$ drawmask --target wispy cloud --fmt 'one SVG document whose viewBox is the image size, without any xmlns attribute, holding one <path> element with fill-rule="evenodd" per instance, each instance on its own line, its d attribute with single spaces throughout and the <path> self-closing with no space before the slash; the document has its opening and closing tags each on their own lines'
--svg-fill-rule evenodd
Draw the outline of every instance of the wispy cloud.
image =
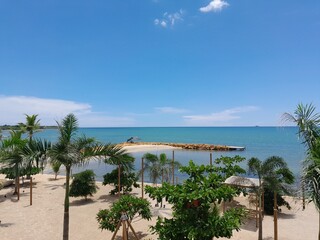
<svg viewBox="0 0 320 240">
<path fill-rule="evenodd" d="M 74 113 L 78 117 L 80 126 L 86 127 L 87 126 L 95 127 L 102 126 L 131 126 L 134 122 L 133 118 L 108 116 L 106 114 L 102 113 L 93 112 L 90 104 L 58 99 L 48 99 L 24 96 L 0 96 L 0 113 L 1 111 L 0 125 L 7 124 L 16 124 L 25 120 L 24 114 L 38 114 L 42 125 L 54 125 L 69 113 Z"/>
<path fill-rule="evenodd" d="M 227 1 L 221 0 L 212 0 L 207 6 L 203 7 L 202 7 L 199 9 L 200 11 L 205 13 L 210 12 L 216 12 L 220 11 L 224 8 L 229 6 L 229 3 L 225 2 Z"/>
<path fill-rule="evenodd" d="M 154 20 L 154 24 L 162 27 L 165 28 L 169 26 L 173 27 L 178 21 L 182 21 L 184 20 L 183 18 L 184 12 L 181 8 L 178 12 L 172 13 L 171 14 L 167 12 L 164 13 L 162 18 L 157 18 Z"/>
<path fill-rule="evenodd" d="M 156 107 L 158 108 L 154 108 L 158 111 L 162 113 L 169 114 L 178 114 L 187 112 L 187 110 L 186 109 L 182 109 L 171 107 Z"/>
<path fill-rule="evenodd" d="M 227 125 L 231 120 L 240 119 L 241 117 L 241 113 L 252 112 L 252 111 L 256 111 L 260 108 L 253 106 L 247 106 L 243 107 L 239 107 L 225 110 L 221 112 L 213 113 L 206 115 L 191 115 L 185 116 L 183 117 L 187 125 L 192 126 L 206 126 L 221 125 L 222 122 L 224 124 L 222 125 Z"/>
</svg>

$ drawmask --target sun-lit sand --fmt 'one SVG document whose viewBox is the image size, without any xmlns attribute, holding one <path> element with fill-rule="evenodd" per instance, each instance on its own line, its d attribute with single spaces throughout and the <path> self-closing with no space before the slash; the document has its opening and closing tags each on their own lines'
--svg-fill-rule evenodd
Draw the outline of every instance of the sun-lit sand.
<svg viewBox="0 0 320 240">
<path fill-rule="evenodd" d="M 30 207 L 30 198 L 29 181 L 25 182 L 21 189 L 21 196 L 18 202 L 16 195 L 12 195 L 13 187 L 8 187 L 0 190 L 0 240 L 57 240 L 62 238 L 64 191 L 64 186 L 65 178 L 62 176 L 58 176 L 58 180 L 54 180 L 54 176 L 46 174 L 39 174 L 34 177 L 33 184 L 33 205 Z M 109 191 L 114 187 L 110 186 L 103 186 L 98 182 L 99 189 L 97 193 L 86 201 L 81 198 L 70 198 L 70 240 L 84 240 L 91 239 L 100 240 L 111 239 L 112 233 L 105 230 L 101 231 L 96 220 L 96 215 L 100 209 L 108 208 L 112 202 L 116 200 L 118 196 L 110 196 Z M 292 210 L 286 210 L 284 207 L 279 215 L 278 225 L 279 239 L 284 240 L 299 240 L 304 239 L 308 240 L 317 239 L 318 227 L 318 214 L 315 208 L 312 204 L 307 205 L 303 212 L 301 201 L 290 197 L 289 201 L 292 206 Z M 156 216 L 170 217 L 170 209 L 167 203 L 165 210 L 155 206 L 154 200 L 152 203 L 152 211 L 155 217 L 149 222 L 137 217 L 133 220 L 132 225 L 140 238 L 146 240 L 157 239 L 156 236 L 151 234 L 149 230 L 149 226 L 155 223 Z M 255 219 L 250 219 L 241 228 L 241 232 L 235 232 L 231 239 L 240 240 L 256 240 L 258 235 L 258 230 L 255 226 Z M 264 239 L 273 240 L 273 217 L 269 216 L 265 216 L 263 223 L 263 233 Z M 248 206 L 248 200 L 243 197 L 234 199 L 243 205 Z M 132 192 L 137 196 L 141 196 L 141 189 L 137 188 Z M 121 240 L 121 231 L 119 231 L 116 239 Z"/>
</svg>

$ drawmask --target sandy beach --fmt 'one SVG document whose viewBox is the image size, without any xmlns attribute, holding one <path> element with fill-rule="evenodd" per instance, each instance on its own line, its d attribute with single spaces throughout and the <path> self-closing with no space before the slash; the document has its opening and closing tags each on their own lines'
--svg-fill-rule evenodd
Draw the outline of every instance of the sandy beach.
<svg viewBox="0 0 320 240">
<path fill-rule="evenodd" d="M 0 240 L 55 240 L 62 239 L 63 211 L 64 196 L 65 190 L 64 186 L 65 178 L 60 175 L 56 181 L 53 175 L 47 174 L 38 174 L 33 177 L 33 205 L 30 207 L 30 194 L 29 181 L 25 182 L 21 189 L 21 196 L 19 202 L 13 192 L 13 186 L 0 190 Z M 106 230 L 102 231 L 98 228 L 98 224 L 96 219 L 96 215 L 100 209 L 108 208 L 118 197 L 109 195 L 109 191 L 114 187 L 110 186 L 103 186 L 98 182 L 99 189 L 97 193 L 86 201 L 81 198 L 76 198 L 70 197 L 70 240 L 92 239 L 99 240 L 111 239 L 112 233 Z M 308 204 L 303 212 L 302 209 L 302 203 L 299 199 L 290 198 L 288 201 L 292 207 L 291 211 L 283 208 L 279 216 L 278 225 L 279 239 L 284 240 L 317 239 L 318 227 L 318 214 L 315 208 L 312 204 Z M 145 221 L 138 217 L 133 220 L 132 224 L 140 239 L 148 240 L 157 239 L 157 236 L 151 234 L 149 230 L 149 226 L 154 224 L 158 215 L 165 217 L 170 217 L 171 211 L 167 203 L 165 210 L 155 206 L 155 202 L 151 201 L 152 211 L 155 214 L 151 221 Z M 238 240 L 256 240 L 258 237 L 258 230 L 255 224 L 255 219 L 250 219 L 241 227 L 241 231 L 235 232 L 231 239 Z M 263 233 L 264 239 L 273 240 L 273 216 L 265 216 L 263 223 Z M 130 147 L 126 147 L 128 151 L 147 151 L 155 148 L 153 146 L 134 146 Z M 249 207 L 248 199 L 244 197 L 239 197 L 235 199 L 242 205 Z M 137 188 L 132 192 L 137 196 L 141 196 L 141 189 Z M 121 230 L 115 239 L 121 240 Z M 165 146 L 161 149 L 171 147 Z M 3 174 L 0 178 L 4 178 Z"/>
</svg>

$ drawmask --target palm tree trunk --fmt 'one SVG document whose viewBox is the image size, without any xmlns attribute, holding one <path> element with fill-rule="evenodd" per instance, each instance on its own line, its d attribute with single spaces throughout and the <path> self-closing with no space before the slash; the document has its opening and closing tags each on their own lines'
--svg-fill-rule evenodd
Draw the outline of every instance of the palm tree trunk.
<svg viewBox="0 0 320 240">
<path fill-rule="evenodd" d="M 318 240 L 320 240 L 320 210 L 319 213 L 319 227 Z"/>
<path fill-rule="evenodd" d="M 277 193 L 278 192 L 274 191 L 274 240 L 278 240 L 278 232 L 277 217 L 278 217 L 277 214 L 278 213 L 277 206 Z"/>
<path fill-rule="evenodd" d="M 69 188 L 70 176 L 70 172 L 71 168 L 70 167 L 66 167 L 66 186 L 65 197 L 64 210 L 64 214 L 63 231 L 63 240 L 68 240 L 69 238 Z"/>
<path fill-rule="evenodd" d="M 261 240 L 262 240 L 262 210 L 261 212 L 262 206 L 261 193 L 259 193 L 259 232 L 258 239 Z"/>
<path fill-rule="evenodd" d="M 263 190 L 262 190 L 263 188 L 262 187 L 261 178 L 259 178 L 259 191 L 258 189 L 259 193 L 259 232 L 258 239 L 261 240 L 262 240 L 262 210 L 261 212 L 262 206 L 262 194 Z"/>
</svg>

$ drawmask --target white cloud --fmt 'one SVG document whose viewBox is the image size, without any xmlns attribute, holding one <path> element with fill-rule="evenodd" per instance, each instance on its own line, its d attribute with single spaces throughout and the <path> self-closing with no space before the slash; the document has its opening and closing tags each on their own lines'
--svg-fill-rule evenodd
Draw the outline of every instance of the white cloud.
<svg viewBox="0 0 320 240">
<path fill-rule="evenodd" d="M 7 124 L 16 124 L 20 122 L 24 122 L 25 118 L 24 114 L 38 114 L 38 116 L 42 125 L 56 125 L 56 121 L 59 121 L 69 113 L 74 113 L 78 118 L 80 126 L 84 127 L 113 126 L 131 126 L 133 123 L 133 119 L 124 117 L 118 117 L 106 116 L 105 114 L 93 112 L 90 104 L 58 99 L 47 99 L 34 97 L 20 96 L 0 96 L 0 113 L 1 111 L 0 125 Z"/>
<path fill-rule="evenodd" d="M 228 121 L 230 124 L 230 121 L 241 118 L 240 115 L 242 113 L 250 112 L 259 110 L 257 109 L 259 108 L 252 106 L 247 106 L 243 107 L 239 107 L 225 110 L 221 112 L 213 113 L 206 115 L 194 115 L 184 116 L 185 121 L 187 125 L 192 126 L 204 126 L 223 125 L 228 125 Z"/>
<path fill-rule="evenodd" d="M 202 7 L 199 9 L 200 11 L 205 13 L 210 12 L 215 12 L 220 11 L 224 8 L 229 6 L 229 3 L 225 2 L 227 1 L 221 0 L 212 0 L 207 6 L 203 7 Z"/>
<path fill-rule="evenodd" d="M 181 8 L 179 11 L 174 13 L 170 14 L 167 12 L 164 13 L 162 19 L 158 19 L 158 18 L 154 20 L 154 24 L 157 25 L 162 26 L 160 27 L 166 28 L 168 25 L 172 27 L 176 24 L 177 21 L 181 21 L 185 20 L 183 18 L 184 12 Z"/>
<path fill-rule="evenodd" d="M 155 110 L 162 112 L 160 113 L 172 114 L 176 114 L 188 112 L 187 111 L 186 109 L 182 109 L 171 107 L 158 107 L 154 109 L 157 109 Z"/>
</svg>

